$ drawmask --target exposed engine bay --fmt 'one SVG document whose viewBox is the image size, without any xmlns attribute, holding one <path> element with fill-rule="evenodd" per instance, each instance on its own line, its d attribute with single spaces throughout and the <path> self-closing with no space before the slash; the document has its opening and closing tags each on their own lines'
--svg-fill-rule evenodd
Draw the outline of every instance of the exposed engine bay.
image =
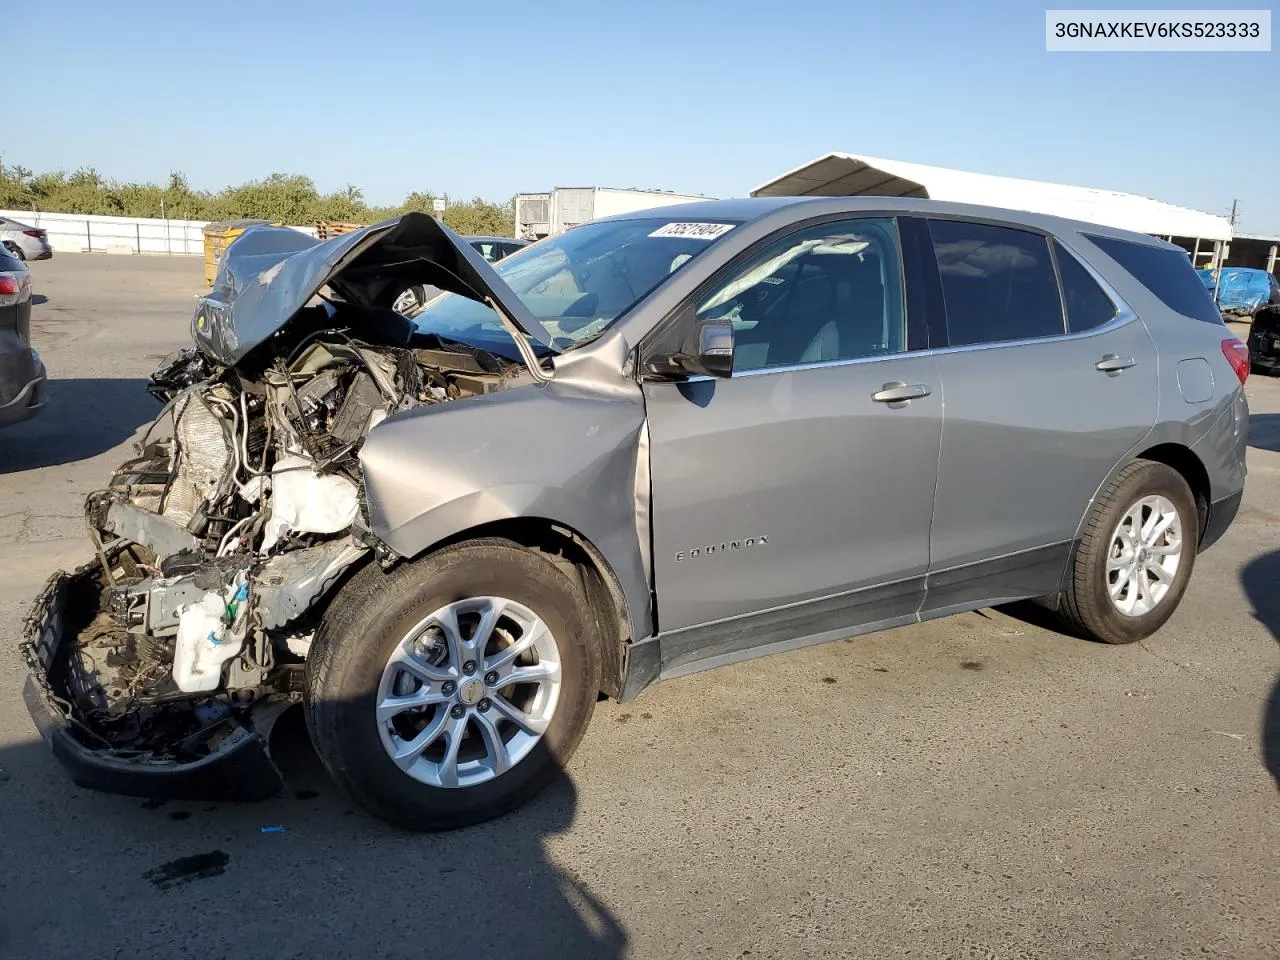
<svg viewBox="0 0 1280 960">
<path fill-rule="evenodd" d="M 193 348 L 186 348 L 158 369 L 148 389 L 167 404 L 133 458 L 118 468 L 106 488 L 89 496 L 85 510 L 98 561 L 71 576 L 64 617 L 75 644 L 66 646 L 49 680 L 60 700 L 67 701 L 83 732 L 133 756 L 170 757 L 175 751 L 198 756 L 248 719 L 248 709 L 265 698 L 294 698 L 300 688 L 297 674 L 315 628 L 314 606 L 342 579 L 377 552 L 385 564 L 394 561 L 364 528 L 358 451 L 369 429 L 398 410 L 490 392 L 527 379 L 521 366 L 466 347 L 390 347 L 358 340 L 336 327 L 279 346 L 254 374 L 214 364 Z"/>
<path fill-rule="evenodd" d="M 398 560 L 367 528 L 359 452 L 369 431 L 399 411 L 486 394 L 533 380 L 526 366 L 473 347 L 417 334 L 412 321 L 387 308 L 317 296 L 233 363 L 220 362 L 207 347 L 187 347 L 163 362 L 147 388 L 165 408 L 105 488 L 88 496 L 85 517 L 97 559 L 71 574 L 55 574 L 28 619 L 26 652 L 41 695 L 60 712 L 71 737 L 83 748 L 128 765 L 190 765 L 244 744 L 301 694 L 301 670 L 324 603 L 338 585 L 367 562 L 392 565 Z"/>
</svg>

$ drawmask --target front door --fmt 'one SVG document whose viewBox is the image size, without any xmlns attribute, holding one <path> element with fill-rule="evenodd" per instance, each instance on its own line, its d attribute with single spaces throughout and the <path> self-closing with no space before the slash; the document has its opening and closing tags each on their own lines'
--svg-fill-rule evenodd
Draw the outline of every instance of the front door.
<svg viewBox="0 0 1280 960">
<path fill-rule="evenodd" d="M 654 569 L 659 629 L 663 635 L 688 633 L 663 642 L 664 670 L 832 629 L 914 615 L 922 597 L 942 419 L 941 399 L 931 355 L 907 351 L 901 262 L 896 225 L 891 218 L 865 218 L 809 226 L 768 242 L 746 265 L 712 281 L 685 318 L 729 318 L 735 327 L 734 376 L 644 383 L 650 434 Z M 710 649 L 698 639 L 708 624 L 722 624 Z"/>
</svg>

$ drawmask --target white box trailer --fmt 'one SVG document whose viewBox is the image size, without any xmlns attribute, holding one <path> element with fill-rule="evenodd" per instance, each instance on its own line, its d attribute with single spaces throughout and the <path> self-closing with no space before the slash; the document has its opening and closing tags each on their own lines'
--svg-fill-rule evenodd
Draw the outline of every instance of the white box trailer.
<svg viewBox="0 0 1280 960">
<path fill-rule="evenodd" d="M 710 199 L 702 196 L 676 194 L 668 191 L 625 188 L 586 187 L 558 187 L 547 193 L 518 193 L 515 199 L 515 234 L 517 238 L 536 239 L 556 234 L 585 222 L 603 217 L 645 209 Z"/>
<path fill-rule="evenodd" d="M 517 193 L 514 203 L 514 236 L 518 239 L 535 240 L 551 234 L 551 219 L 550 210 L 552 198 L 552 193 Z"/>
</svg>

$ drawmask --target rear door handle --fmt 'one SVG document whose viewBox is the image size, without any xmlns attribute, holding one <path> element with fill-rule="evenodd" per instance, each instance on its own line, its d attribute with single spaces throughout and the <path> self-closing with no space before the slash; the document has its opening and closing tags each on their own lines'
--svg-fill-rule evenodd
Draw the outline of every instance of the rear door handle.
<svg viewBox="0 0 1280 960">
<path fill-rule="evenodd" d="M 1108 353 L 1094 366 L 1097 370 L 1111 374 L 1119 373 L 1121 371 L 1135 366 L 1137 361 L 1133 357 L 1129 356 L 1122 357 L 1115 354 Z"/>
<path fill-rule="evenodd" d="M 924 384 L 907 384 L 901 381 L 891 381 L 883 385 L 882 389 L 872 394 L 873 401 L 883 403 L 905 403 L 911 400 L 926 397 L 931 394 L 931 386 Z"/>
</svg>

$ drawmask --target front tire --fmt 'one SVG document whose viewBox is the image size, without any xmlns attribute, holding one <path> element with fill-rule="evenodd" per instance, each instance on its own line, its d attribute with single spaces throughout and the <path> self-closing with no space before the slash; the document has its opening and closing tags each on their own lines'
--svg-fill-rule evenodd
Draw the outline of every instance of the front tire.
<svg viewBox="0 0 1280 960">
<path fill-rule="evenodd" d="M 1195 500 L 1185 479 L 1168 465 L 1140 459 L 1122 469 L 1095 503 L 1073 557 L 1058 612 L 1068 629 L 1092 639 L 1115 644 L 1132 643 L 1150 636 L 1168 620 L 1182 599 L 1194 565 L 1199 538 L 1199 520 Z"/>
<path fill-rule="evenodd" d="M 321 760 L 337 782 L 371 813 L 393 824 L 413 830 L 441 830 L 467 826 L 498 816 L 529 800 L 559 772 L 580 741 L 595 706 L 600 667 L 585 598 L 572 579 L 549 556 L 498 538 L 456 544 L 385 573 L 374 563 L 354 577 L 335 598 L 314 641 L 307 663 L 306 707 L 309 732 Z"/>
</svg>

